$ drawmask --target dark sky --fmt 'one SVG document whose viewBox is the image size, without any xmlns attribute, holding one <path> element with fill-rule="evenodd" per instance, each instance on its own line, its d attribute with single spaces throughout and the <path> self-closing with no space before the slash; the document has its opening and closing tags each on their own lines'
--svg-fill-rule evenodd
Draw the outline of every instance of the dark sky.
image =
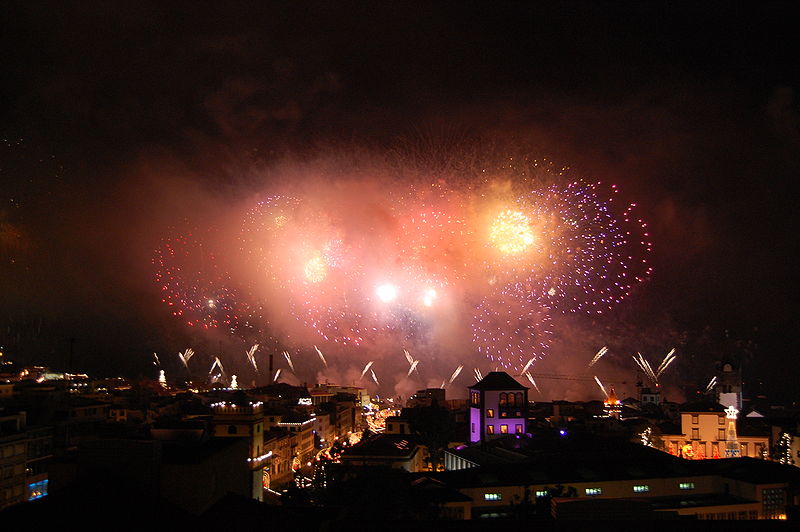
<svg viewBox="0 0 800 532">
<path fill-rule="evenodd" d="M 87 369 L 141 371 L 142 355 L 183 340 L 158 312 L 146 312 L 153 290 L 144 280 L 153 227 L 170 219 L 167 207 L 181 209 L 178 197 L 164 202 L 152 185 L 159 175 L 193 175 L 186 203 L 198 189 L 230 202 L 255 189 L 269 165 L 287 153 L 304 153 L 336 142 L 384 148 L 404 139 L 423 137 L 445 147 L 462 138 L 491 139 L 501 145 L 525 146 L 536 157 L 548 157 L 592 177 L 619 183 L 642 207 L 653 230 L 655 275 L 633 310 L 643 322 L 667 319 L 682 329 L 700 330 L 706 325 L 758 344 L 750 370 L 753 377 L 786 389 L 796 327 L 795 196 L 790 191 L 799 169 L 797 29 L 791 3 L 755 3 L 743 7 L 641 3 L 449 3 L 439 2 L 256 4 L 75 3 L 3 2 L 3 82 L 0 86 L 0 129 L 3 139 L 0 180 L 0 324 L 8 344 L 29 345 L 25 356 L 63 365 L 69 337 L 76 337 L 76 357 Z"/>
</svg>

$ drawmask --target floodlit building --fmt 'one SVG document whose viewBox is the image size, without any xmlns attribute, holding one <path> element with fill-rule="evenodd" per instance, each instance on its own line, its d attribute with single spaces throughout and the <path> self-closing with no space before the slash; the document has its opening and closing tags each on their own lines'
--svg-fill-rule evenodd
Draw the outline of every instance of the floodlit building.
<svg viewBox="0 0 800 532">
<path fill-rule="evenodd" d="M 520 384 L 506 372 L 491 372 L 479 382 L 469 387 L 469 407 L 470 413 L 469 442 L 483 441 L 506 434 L 525 434 L 528 405 L 528 388 Z"/>
<path fill-rule="evenodd" d="M 735 409 L 727 411 L 721 404 L 710 402 L 697 402 L 684 404 L 680 410 L 680 420 L 681 434 L 661 433 L 667 451 L 671 454 L 685 458 L 694 459 L 736 457 L 737 448 L 741 457 L 766 458 L 769 450 L 769 435 L 746 435 L 740 431 L 736 432 L 737 418 L 729 419 Z M 734 430 L 731 434 L 731 424 Z"/>
</svg>

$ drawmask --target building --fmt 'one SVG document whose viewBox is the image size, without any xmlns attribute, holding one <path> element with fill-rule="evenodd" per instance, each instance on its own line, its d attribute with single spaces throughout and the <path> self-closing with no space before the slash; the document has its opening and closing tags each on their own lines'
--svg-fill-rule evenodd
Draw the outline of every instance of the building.
<svg viewBox="0 0 800 532">
<path fill-rule="evenodd" d="M 732 421 L 736 429 L 737 419 L 728 420 L 725 408 L 721 404 L 710 402 L 694 402 L 682 405 L 680 409 L 680 434 L 661 433 L 667 452 L 676 456 L 690 459 L 721 458 L 728 457 L 735 456 L 734 451 L 738 447 L 740 456 L 756 458 L 766 458 L 769 450 L 769 435 L 746 435 L 740 430 L 734 434 L 735 445 L 729 443 L 730 426 Z"/>
<path fill-rule="evenodd" d="M 429 470 L 429 455 L 427 447 L 419 443 L 414 437 L 409 435 L 380 434 L 364 440 L 345 451 L 341 458 L 343 466 L 380 466 L 401 469 L 411 472 L 420 472 Z"/>
<path fill-rule="evenodd" d="M 650 448 L 622 440 L 589 436 L 559 437 L 556 432 L 553 440 L 510 436 L 506 439 L 449 450 L 450 457 L 446 459 L 453 469 L 433 476 L 445 485 L 457 490 L 472 501 L 469 513 L 475 518 L 484 518 L 627 519 L 638 517 L 648 520 L 686 518 L 718 520 L 785 519 L 788 505 L 796 504 L 800 473 L 796 469 L 771 462 L 747 458 L 694 461 L 686 461 Z M 506 448 L 514 439 L 519 442 L 517 449 Z"/>
<path fill-rule="evenodd" d="M 251 495 L 254 499 L 263 500 L 263 489 L 262 485 L 265 461 L 269 456 L 269 452 L 264 449 L 264 416 L 261 402 L 252 402 L 242 394 L 233 401 L 228 402 L 224 401 L 212 404 L 212 436 L 219 438 L 240 438 L 248 440 L 248 461 L 251 472 Z"/>
<path fill-rule="evenodd" d="M 526 424 L 528 405 L 528 388 L 520 384 L 513 378 L 505 372 L 491 372 L 479 382 L 469 387 L 469 405 L 470 415 L 469 442 L 483 441 L 509 433 L 521 434 L 526 432 Z"/>
<path fill-rule="evenodd" d="M 52 454 L 53 435 L 51 427 L 32 427 L 27 425 L 27 417 L 25 412 L 5 412 L 0 409 L 0 509 L 22 502 L 35 500 L 48 495 L 49 489 L 48 467 Z"/>
</svg>

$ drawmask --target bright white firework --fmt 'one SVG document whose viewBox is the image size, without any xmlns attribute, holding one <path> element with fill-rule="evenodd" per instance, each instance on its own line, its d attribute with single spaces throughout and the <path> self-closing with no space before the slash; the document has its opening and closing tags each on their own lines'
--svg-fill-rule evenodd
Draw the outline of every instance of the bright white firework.
<svg viewBox="0 0 800 532">
<path fill-rule="evenodd" d="M 365 366 L 361 373 L 360 378 L 361 379 L 363 378 L 366 373 L 370 368 L 373 365 L 374 361 L 369 361 Z"/>
<path fill-rule="evenodd" d="M 377 287 L 376 292 L 377 295 L 380 300 L 385 303 L 391 302 L 397 298 L 398 292 L 397 287 L 391 284 L 386 283 L 381 285 Z"/>
<path fill-rule="evenodd" d="M 589 369 L 607 353 L 608 349 L 605 345 L 597 352 L 591 361 L 588 366 Z"/>
<path fill-rule="evenodd" d="M 328 364 L 323 354 L 319 348 L 315 345 L 313 346 L 322 362 L 326 368 L 328 368 Z"/>
<path fill-rule="evenodd" d="M 448 383 L 452 383 L 457 377 L 463 369 L 463 365 L 459 365 L 453 373 L 450 378 Z"/>
</svg>

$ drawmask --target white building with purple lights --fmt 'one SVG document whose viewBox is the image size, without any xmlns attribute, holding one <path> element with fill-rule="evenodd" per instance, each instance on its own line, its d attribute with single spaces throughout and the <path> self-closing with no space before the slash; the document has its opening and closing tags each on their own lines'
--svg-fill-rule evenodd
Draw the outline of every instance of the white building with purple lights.
<svg viewBox="0 0 800 532">
<path fill-rule="evenodd" d="M 492 372 L 469 388 L 470 432 L 470 442 L 484 441 L 507 434 L 522 434 L 526 432 L 526 426 L 528 399 L 528 388 L 522 385 L 505 372 Z"/>
</svg>

